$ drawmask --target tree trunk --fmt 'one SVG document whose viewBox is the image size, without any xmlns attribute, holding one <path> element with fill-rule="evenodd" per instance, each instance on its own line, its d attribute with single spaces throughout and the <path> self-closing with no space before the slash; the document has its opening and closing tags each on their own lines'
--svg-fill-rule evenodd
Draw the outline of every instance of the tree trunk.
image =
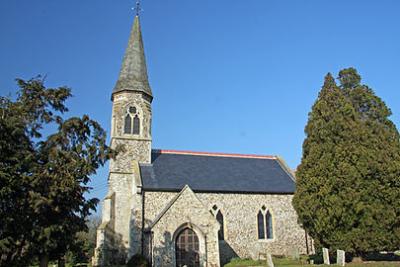
<svg viewBox="0 0 400 267">
<path fill-rule="evenodd" d="M 40 258 L 40 267 L 48 267 L 49 260 L 49 256 L 47 255 L 41 255 Z"/>
<path fill-rule="evenodd" d="M 64 256 L 59 259 L 58 260 L 58 267 L 65 267 L 65 257 Z"/>
</svg>

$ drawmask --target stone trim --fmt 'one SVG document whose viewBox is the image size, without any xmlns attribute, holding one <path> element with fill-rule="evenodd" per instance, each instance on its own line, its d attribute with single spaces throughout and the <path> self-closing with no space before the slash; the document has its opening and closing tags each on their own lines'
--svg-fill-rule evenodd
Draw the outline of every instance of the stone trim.
<svg viewBox="0 0 400 267">
<path fill-rule="evenodd" d="M 223 194 L 248 194 L 253 195 L 251 194 L 258 195 L 294 195 L 294 192 L 262 192 L 242 191 L 222 191 L 214 190 L 216 191 L 210 190 L 194 190 L 190 189 L 195 193 L 209 193 L 216 194 L 214 193 Z M 167 192 L 176 193 L 181 191 L 179 189 L 161 188 L 155 188 L 157 189 L 144 187 L 142 188 L 144 191 L 151 192 Z"/>
<path fill-rule="evenodd" d="M 278 163 L 282 168 L 289 176 L 295 183 L 296 181 L 295 173 L 289 168 L 289 167 L 283 159 L 284 158 L 282 158 L 278 156 L 276 159 Z"/>
<path fill-rule="evenodd" d="M 209 156 L 227 157 L 244 158 L 265 159 L 269 159 L 274 160 L 278 158 L 276 156 L 266 155 L 245 154 L 229 153 L 208 152 L 185 151 L 175 150 L 171 150 L 153 149 L 152 151 L 153 153 L 170 154 L 190 155 Z"/>
<path fill-rule="evenodd" d="M 188 185 L 185 185 L 181 191 L 175 196 L 174 197 L 160 213 L 154 220 L 151 224 L 150 223 L 149 229 L 152 229 L 159 221 L 163 216 L 173 205 L 186 190 L 190 190 L 195 198 L 201 203 L 207 212 L 208 212 L 207 207 L 204 206 L 203 202 L 201 202 Z M 216 220 L 215 216 L 212 216 L 217 223 L 219 224 Z M 211 213 L 210 215 L 212 215 Z"/>
<path fill-rule="evenodd" d="M 150 138 L 145 138 L 137 137 L 137 135 L 133 135 L 125 134 L 125 136 L 123 136 L 111 137 L 111 142 L 110 140 L 111 144 L 114 140 L 128 140 L 145 141 L 152 141 L 152 139 Z M 128 136 L 133 136 L 131 137 L 126 137 Z"/>
<path fill-rule="evenodd" d="M 172 244 L 173 254 L 173 261 L 176 265 L 176 241 L 179 233 L 183 230 L 187 228 L 193 230 L 196 234 L 199 240 L 199 251 L 200 255 L 199 256 L 200 262 L 200 266 L 206 266 L 207 260 L 207 250 L 206 252 L 207 245 L 206 243 L 207 241 L 205 233 L 196 225 L 192 223 L 188 222 L 185 222 L 175 230 L 172 237 L 172 241 L 173 245 Z"/>
<path fill-rule="evenodd" d="M 216 217 L 218 213 L 218 212 L 222 212 L 221 213 L 223 217 L 223 223 L 222 227 L 224 239 L 218 241 L 223 241 L 228 238 L 228 233 L 226 224 L 224 208 L 220 208 L 220 206 L 216 204 L 214 204 L 213 205 L 210 210 L 210 211 L 216 220 Z M 217 210 L 214 210 L 213 207 L 215 205 L 217 208 Z"/>
<path fill-rule="evenodd" d="M 263 204 L 257 213 L 255 217 L 256 217 L 256 229 L 257 227 L 256 237 L 259 243 L 260 242 L 272 242 L 276 241 L 276 231 L 275 227 L 276 227 L 275 219 L 275 215 L 272 209 L 273 208 L 267 208 L 267 206 Z M 262 239 L 261 240 L 258 236 L 258 229 L 259 231 L 258 224 L 258 220 L 257 215 L 260 210 L 264 217 L 264 221 L 265 233 L 264 232 L 265 237 Z M 267 224 L 266 215 L 269 211 L 270 212 L 272 219 L 272 233 L 273 237 L 272 239 L 268 239 L 267 236 Z M 266 207 L 266 210 L 264 211 L 263 212 L 262 208 L 264 206 Z"/>
</svg>

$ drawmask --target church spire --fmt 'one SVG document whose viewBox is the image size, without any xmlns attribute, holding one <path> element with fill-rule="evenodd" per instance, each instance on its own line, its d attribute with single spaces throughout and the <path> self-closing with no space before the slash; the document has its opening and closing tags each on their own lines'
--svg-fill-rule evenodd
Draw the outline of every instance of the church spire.
<svg viewBox="0 0 400 267">
<path fill-rule="evenodd" d="M 138 9 L 135 17 L 128 44 L 124 57 L 118 80 L 115 86 L 113 91 L 113 95 L 118 92 L 125 91 L 131 91 L 142 92 L 146 94 L 152 98 L 152 94 L 147 75 L 147 70 L 142 37 L 140 24 L 140 20 L 138 14 Z"/>
</svg>

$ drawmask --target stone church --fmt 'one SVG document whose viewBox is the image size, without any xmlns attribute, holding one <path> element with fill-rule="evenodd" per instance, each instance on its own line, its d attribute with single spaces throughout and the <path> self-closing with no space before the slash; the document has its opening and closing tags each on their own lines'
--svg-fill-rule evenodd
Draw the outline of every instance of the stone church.
<svg viewBox="0 0 400 267">
<path fill-rule="evenodd" d="M 111 160 L 108 181 L 108 193 L 103 202 L 102 222 L 97 232 L 97 246 L 93 261 L 95 266 L 106 266 L 112 263 L 124 263 L 134 255 L 140 254 L 147 258 L 152 266 L 189 267 L 221 266 L 234 257 L 259 259 L 269 253 L 275 255 L 287 255 L 295 251 L 304 255 L 312 245 L 304 230 L 298 225 L 296 213 L 291 203 L 295 188 L 295 180 L 293 175 L 280 158 L 273 156 L 214 153 L 152 149 L 152 137 L 151 132 L 153 95 L 149 84 L 139 17 L 135 16 L 133 25 L 118 80 L 112 92 L 112 103 L 111 147 L 123 145 L 124 149 L 115 159 Z"/>
</svg>

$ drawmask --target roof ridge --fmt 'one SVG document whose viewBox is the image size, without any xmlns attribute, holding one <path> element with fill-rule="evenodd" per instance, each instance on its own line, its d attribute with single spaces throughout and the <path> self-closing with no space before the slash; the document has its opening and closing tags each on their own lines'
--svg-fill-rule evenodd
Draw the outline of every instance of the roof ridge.
<svg viewBox="0 0 400 267">
<path fill-rule="evenodd" d="M 275 160 L 279 158 L 277 156 L 267 155 L 246 154 L 235 153 L 231 153 L 211 152 L 203 152 L 195 151 L 175 150 L 154 149 L 152 149 L 153 154 L 154 153 L 167 154 L 190 155 L 205 156 L 224 157 L 243 158 L 265 159 L 273 159 Z"/>
</svg>

